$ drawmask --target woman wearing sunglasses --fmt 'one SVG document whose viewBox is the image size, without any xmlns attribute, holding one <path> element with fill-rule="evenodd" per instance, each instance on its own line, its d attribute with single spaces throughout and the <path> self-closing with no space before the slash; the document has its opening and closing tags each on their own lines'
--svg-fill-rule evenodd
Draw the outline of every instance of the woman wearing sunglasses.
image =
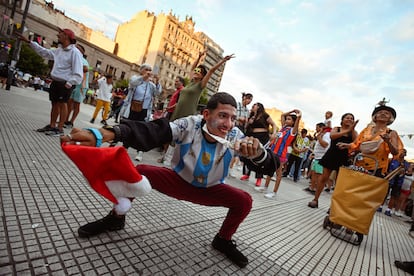
<svg viewBox="0 0 414 276">
<path fill-rule="evenodd" d="M 207 53 L 204 51 L 199 53 L 199 55 L 192 67 L 190 74 L 190 83 L 184 87 L 180 94 L 180 97 L 178 101 L 175 109 L 172 115 L 171 120 L 172 121 L 176 119 L 196 114 L 198 104 L 202 90 L 206 87 L 209 80 L 213 73 L 223 64 L 227 61 L 234 57 L 234 54 L 226 56 L 215 65 L 209 70 L 203 65 L 198 64 L 203 56 Z"/>
</svg>

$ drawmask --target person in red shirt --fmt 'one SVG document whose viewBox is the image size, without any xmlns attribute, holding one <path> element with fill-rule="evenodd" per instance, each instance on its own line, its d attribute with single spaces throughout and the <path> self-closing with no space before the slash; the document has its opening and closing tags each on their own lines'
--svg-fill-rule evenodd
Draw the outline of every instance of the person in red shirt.
<svg viewBox="0 0 414 276">
<path fill-rule="evenodd" d="M 172 114 L 174 111 L 180 95 L 181 90 L 184 88 L 184 84 L 185 84 L 184 78 L 177 76 L 175 80 L 175 85 L 176 89 L 171 98 L 166 109 L 166 118 L 170 119 Z"/>
<path fill-rule="evenodd" d="M 175 85 L 176 89 L 174 93 L 173 93 L 166 109 L 166 113 L 165 117 L 169 119 L 169 121 L 174 111 L 176 106 L 179 99 L 180 93 L 184 87 L 185 82 L 183 77 L 177 76 L 175 80 Z M 157 160 L 157 162 L 162 163 L 163 163 L 165 159 L 165 155 L 169 146 L 169 144 L 165 144 L 164 146 L 163 144 L 163 152 L 162 157 Z"/>
</svg>

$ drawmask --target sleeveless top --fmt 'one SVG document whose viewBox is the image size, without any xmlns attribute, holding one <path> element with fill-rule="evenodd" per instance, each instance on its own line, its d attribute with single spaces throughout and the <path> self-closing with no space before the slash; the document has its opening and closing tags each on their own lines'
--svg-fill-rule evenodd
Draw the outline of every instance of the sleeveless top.
<svg viewBox="0 0 414 276">
<path fill-rule="evenodd" d="M 353 142 L 352 137 L 352 133 L 347 133 L 347 134 L 340 137 L 336 139 L 331 141 L 330 145 L 327 151 L 319 162 L 319 164 L 328 169 L 333 170 L 339 170 L 339 167 L 349 165 L 348 158 L 348 149 L 339 149 L 336 144 L 340 142 L 345 143 L 351 143 Z M 341 129 L 342 128 L 338 127 L 340 128 L 335 128 L 335 130 L 337 129 L 339 133 Z"/>
<path fill-rule="evenodd" d="M 187 116 L 196 114 L 197 110 L 198 103 L 202 92 L 201 82 L 191 82 L 181 90 L 179 99 L 176 105 L 176 107 L 171 117 L 171 121 L 176 120 L 174 119 L 182 118 Z"/>
</svg>

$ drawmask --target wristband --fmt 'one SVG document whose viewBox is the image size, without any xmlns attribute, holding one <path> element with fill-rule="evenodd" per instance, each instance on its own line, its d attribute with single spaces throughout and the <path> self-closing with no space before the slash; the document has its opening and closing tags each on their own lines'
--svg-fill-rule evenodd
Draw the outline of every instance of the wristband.
<svg viewBox="0 0 414 276">
<path fill-rule="evenodd" d="M 103 129 L 108 130 L 114 133 L 115 136 L 113 140 L 112 139 L 112 143 L 116 143 L 120 141 L 121 141 L 121 131 L 119 127 L 119 125 L 111 126 L 112 125 L 107 125 L 102 127 Z"/>
<path fill-rule="evenodd" d="M 101 133 L 98 129 L 94 128 L 85 128 L 85 130 L 87 130 L 91 132 L 94 136 L 96 139 L 96 145 L 94 146 L 99 147 L 102 145 L 102 141 L 103 137 Z"/>
<path fill-rule="evenodd" d="M 256 160 L 252 159 L 253 162 L 259 164 L 263 163 L 266 159 L 268 155 L 267 152 L 268 151 L 264 149 L 263 156 L 260 160 Z"/>
</svg>

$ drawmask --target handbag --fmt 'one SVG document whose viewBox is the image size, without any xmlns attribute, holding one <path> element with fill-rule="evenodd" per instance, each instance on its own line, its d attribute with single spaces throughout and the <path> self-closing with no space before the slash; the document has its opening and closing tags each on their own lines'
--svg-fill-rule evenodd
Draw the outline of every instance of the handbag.
<svg viewBox="0 0 414 276">
<path fill-rule="evenodd" d="M 383 142 L 384 141 L 381 137 L 379 140 L 370 141 L 366 141 L 361 143 L 359 149 L 360 147 L 360 151 L 364 154 L 370 154 L 376 152 L 379 148 Z"/>
<path fill-rule="evenodd" d="M 148 83 L 146 86 L 144 95 L 142 101 L 138 100 L 133 100 L 131 101 L 131 105 L 130 107 L 131 111 L 136 112 L 141 112 L 143 109 L 143 105 L 145 98 L 148 86 Z M 136 90 L 135 88 L 134 94 L 133 97 L 135 94 Z"/>
<path fill-rule="evenodd" d="M 377 209 L 382 203 L 388 191 L 388 184 L 389 180 L 399 173 L 402 168 L 398 168 L 390 173 L 384 178 L 377 177 L 363 172 L 353 170 L 345 167 L 341 167 L 338 174 L 335 189 L 331 201 L 331 206 L 329 219 L 334 223 L 338 224 L 365 235 L 368 234 L 373 217 Z"/>
<path fill-rule="evenodd" d="M 136 100 L 132 100 L 131 103 L 131 110 L 135 112 L 141 112 L 142 110 L 143 105 L 143 101 Z"/>
</svg>

